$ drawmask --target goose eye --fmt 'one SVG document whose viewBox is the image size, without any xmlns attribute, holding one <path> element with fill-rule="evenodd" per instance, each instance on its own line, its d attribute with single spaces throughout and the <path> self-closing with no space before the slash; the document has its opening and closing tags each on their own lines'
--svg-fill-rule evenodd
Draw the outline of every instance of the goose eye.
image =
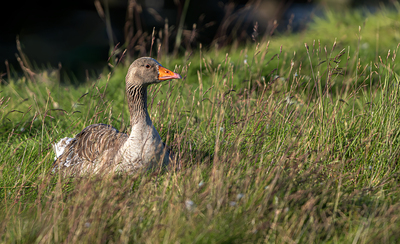
<svg viewBox="0 0 400 244">
<path fill-rule="evenodd" d="M 150 65 L 148 63 L 145 67 L 148 69 L 149 67 L 150 69 Z"/>
</svg>

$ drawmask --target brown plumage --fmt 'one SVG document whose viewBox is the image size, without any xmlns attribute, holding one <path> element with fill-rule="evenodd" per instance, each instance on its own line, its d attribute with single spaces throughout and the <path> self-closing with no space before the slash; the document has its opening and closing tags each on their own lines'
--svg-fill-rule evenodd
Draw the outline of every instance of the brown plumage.
<svg viewBox="0 0 400 244">
<path fill-rule="evenodd" d="M 155 60 L 151 58 L 139 58 L 131 64 L 126 77 L 126 90 L 129 110 L 130 114 L 131 130 L 130 135 L 120 132 L 112 126 L 103 124 L 96 124 L 88 126 L 75 136 L 75 138 L 64 138 L 53 147 L 56 154 L 56 159 L 54 163 L 54 170 L 61 170 L 68 175 L 80 175 L 88 173 L 92 173 L 122 171 L 134 172 L 141 168 L 150 168 L 161 164 L 166 165 L 170 162 L 170 157 L 169 153 L 152 123 L 147 110 L 147 86 L 154 83 L 158 83 L 164 80 L 181 78 L 180 75 L 164 68 Z"/>
</svg>

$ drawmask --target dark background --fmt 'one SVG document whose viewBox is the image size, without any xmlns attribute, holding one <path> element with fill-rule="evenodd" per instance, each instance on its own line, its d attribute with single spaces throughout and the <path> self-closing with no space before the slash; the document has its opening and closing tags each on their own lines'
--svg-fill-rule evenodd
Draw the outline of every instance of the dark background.
<svg viewBox="0 0 400 244">
<path fill-rule="evenodd" d="M 109 10 L 110 21 L 112 29 L 113 42 L 108 38 L 105 18 L 100 17 L 93 0 L 73 1 L 62 0 L 53 2 L 37 1 L 15 1 L 3 6 L 0 12 L 1 33 L 0 38 L 0 74 L 7 72 L 5 60 L 16 74 L 21 74 L 21 69 L 15 54 L 21 55 L 17 50 L 16 37 L 20 40 L 22 50 L 32 65 L 33 70 L 62 65 L 62 71 L 72 79 L 79 80 L 85 77 L 86 69 L 95 73 L 100 71 L 107 63 L 111 44 L 115 45 L 119 42 L 122 46 L 128 38 L 130 41 L 137 32 L 147 33 L 142 39 L 121 48 L 128 48 L 128 55 L 145 55 L 149 48 L 153 27 L 157 30 L 163 30 L 166 18 L 170 29 L 168 41 L 168 52 L 173 53 L 177 28 L 182 12 L 185 0 L 118 0 L 100 1 L 103 11 Z M 184 24 L 184 35 L 189 36 L 196 23 L 196 31 L 190 42 L 190 47 L 196 48 L 200 42 L 205 46 L 216 43 L 220 46 L 229 45 L 233 39 L 241 41 L 251 38 L 254 25 L 258 21 L 258 35 L 272 35 L 276 32 L 299 31 L 305 28 L 314 15 L 322 14 L 323 7 L 342 8 L 363 8 L 371 10 L 379 6 L 379 1 L 359 1 L 355 0 L 327 1 L 331 4 L 322 1 L 310 0 L 262 0 L 258 1 L 240 0 L 235 1 L 223 0 L 191 0 L 188 9 Z M 127 21 L 131 18 L 131 29 L 127 29 Z M 133 9 L 130 15 L 128 9 Z M 127 30 L 131 30 L 130 37 Z M 187 46 L 178 50 L 187 49 Z"/>
</svg>

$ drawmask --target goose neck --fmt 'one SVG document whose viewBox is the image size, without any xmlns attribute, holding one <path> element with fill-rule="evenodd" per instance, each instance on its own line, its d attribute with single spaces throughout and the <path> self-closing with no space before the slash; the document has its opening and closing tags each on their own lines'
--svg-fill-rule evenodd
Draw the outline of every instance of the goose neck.
<svg viewBox="0 0 400 244">
<path fill-rule="evenodd" d="M 127 85 L 126 90 L 131 122 L 131 126 L 132 125 L 136 124 L 142 121 L 149 121 L 150 119 L 147 109 L 147 86 L 139 85 Z"/>
</svg>

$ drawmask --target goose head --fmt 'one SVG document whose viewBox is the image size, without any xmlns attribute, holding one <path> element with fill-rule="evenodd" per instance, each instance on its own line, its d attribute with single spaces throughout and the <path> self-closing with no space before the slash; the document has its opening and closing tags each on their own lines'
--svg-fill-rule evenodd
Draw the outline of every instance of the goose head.
<svg viewBox="0 0 400 244">
<path fill-rule="evenodd" d="M 130 66 L 126 76 L 126 82 L 128 86 L 146 86 L 152 84 L 161 82 L 165 80 L 174 79 L 181 79 L 180 75 L 169 70 L 163 67 L 159 62 L 152 58 L 148 57 L 143 57 L 134 61 Z"/>
</svg>

